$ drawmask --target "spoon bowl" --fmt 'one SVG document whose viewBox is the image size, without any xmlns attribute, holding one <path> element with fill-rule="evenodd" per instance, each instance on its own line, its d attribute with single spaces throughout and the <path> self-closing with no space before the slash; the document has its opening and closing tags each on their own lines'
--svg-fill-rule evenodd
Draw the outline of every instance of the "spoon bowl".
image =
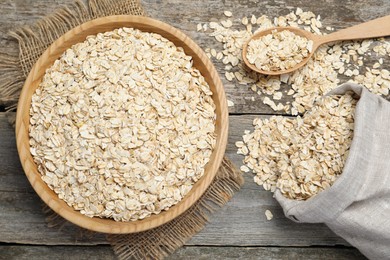
<svg viewBox="0 0 390 260">
<path fill-rule="evenodd" d="M 273 28 L 267 29 L 259 32 L 255 34 L 244 44 L 242 52 L 242 57 L 246 65 L 252 70 L 262 74 L 271 75 L 279 75 L 291 72 L 298 69 L 306 64 L 311 57 L 318 46 L 318 36 L 311 33 L 302 29 L 295 27 L 275 27 Z M 258 39 L 266 35 L 270 34 L 275 30 L 279 32 L 287 30 L 299 36 L 304 37 L 308 39 L 313 41 L 313 49 L 310 51 L 308 56 L 306 57 L 299 63 L 295 66 L 287 70 L 282 70 L 268 71 L 262 70 L 258 68 L 253 64 L 251 64 L 247 58 L 247 52 L 248 46 L 250 41 Z"/>
<path fill-rule="evenodd" d="M 365 39 L 370 38 L 382 37 L 390 35 L 390 15 L 379 18 L 363 23 L 344 29 L 325 35 L 315 35 L 308 31 L 294 27 L 275 27 L 261 31 L 255 34 L 244 44 L 242 54 L 243 60 L 249 68 L 259 73 L 269 75 L 279 75 L 292 72 L 300 68 L 306 64 L 320 45 L 331 42 L 347 40 Z M 250 63 L 247 58 L 247 51 L 249 42 L 260 38 L 271 33 L 276 30 L 278 32 L 287 30 L 299 36 L 307 38 L 309 40 L 313 41 L 313 47 L 308 56 L 295 66 L 287 70 L 281 70 L 265 71 L 258 68 L 253 64 Z"/>
</svg>

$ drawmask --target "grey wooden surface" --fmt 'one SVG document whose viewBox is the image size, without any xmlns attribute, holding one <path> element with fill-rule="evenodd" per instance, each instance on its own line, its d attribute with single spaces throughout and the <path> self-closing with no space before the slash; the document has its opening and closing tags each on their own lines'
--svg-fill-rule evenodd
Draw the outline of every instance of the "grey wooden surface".
<svg viewBox="0 0 390 260">
<path fill-rule="evenodd" d="M 269 193 L 253 183 L 251 174 L 245 174 L 246 182 L 243 187 L 226 206 L 211 217 L 210 222 L 205 229 L 191 239 L 184 248 L 179 250 L 170 259 L 207 258 L 224 259 L 230 258 L 255 259 L 365 259 L 360 253 L 322 224 L 296 224 L 285 218 L 281 209 Z M 110 259 L 114 257 L 103 235 L 91 239 L 79 238 L 78 229 L 71 225 L 66 226 L 60 231 L 47 227 L 41 208 L 41 203 L 25 177 L 18 159 L 13 129 L 8 125 L 4 112 L 0 114 L 0 259 L 59 259 L 64 258 L 77 259 L 89 258 L 98 259 Z M 342 28 L 390 13 L 390 1 L 386 0 L 371 1 L 365 0 L 352 0 L 340 1 L 336 0 L 318 1 L 294 0 L 227 0 L 223 1 L 203 0 L 183 1 L 175 0 L 141 0 L 149 16 L 161 20 L 181 29 L 192 38 L 202 47 L 218 47 L 217 43 L 205 34 L 196 32 L 196 24 L 221 19 L 224 10 L 231 10 L 237 18 L 244 16 L 265 14 L 273 16 L 286 14 L 297 6 L 321 15 L 324 25 Z M 268 107 L 263 105 L 259 97 L 246 87 L 232 84 L 224 79 L 221 63 L 215 63 L 224 83 L 228 98 L 236 104 L 230 111 L 230 127 L 227 154 L 237 166 L 241 165 L 242 157 L 236 154 L 235 141 L 239 140 L 246 129 L 250 130 L 253 118 L 275 114 Z M 3 50 L 13 54 L 17 50 L 6 32 L 11 29 L 34 21 L 55 10 L 59 5 L 69 3 L 74 0 L 0 0 L 0 43 Z M 274 219 L 267 221 L 264 214 L 267 208 L 274 214 Z M 251 101 L 251 96 L 255 96 L 255 101 Z"/>
<path fill-rule="evenodd" d="M 337 259 L 338 260 L 356 260 L 361 259 L 361 255 L 355 250 L 348 248 L 339 248 L 336 252 L 331 248 L 307 248 L 275 247 L 271 248 L 267 247 L 254 247 L 250 248 L 240 247 L 203 247 L 185 246 L 166 259 L 173 260 L 198 259 L 203 260 L 244 259 L 249 260 L 253 259 L 282 260 L 300 259 L 323 260 Z M 65 246 L 19 246 L 0 246 L 0 259 L 9 260 L 9 259 L 28 260 L 32 259 L 49 260 L 55 259 L 58 260 L 82 260 L 86 259 L 103 260 L 108 260 L 115 259 L 113 252 L 109 246 L 71 246 L 73 247 Z"/>
</svg>

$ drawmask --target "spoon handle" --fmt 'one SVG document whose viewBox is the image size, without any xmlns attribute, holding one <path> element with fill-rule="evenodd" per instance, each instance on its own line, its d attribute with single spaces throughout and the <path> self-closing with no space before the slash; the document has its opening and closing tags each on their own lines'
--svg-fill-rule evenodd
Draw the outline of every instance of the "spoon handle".
<svg viewBox="0 0 390 260">
<path fill-rule="evenodd" d="M 390 35 L 390 15 L 383 17 L 379 18 L 363 23 L 350 27 L 340 30 L 330 34 L 318 37 L 319 44 L 321 44 L 335 41 L 346 40 L 362 39 L 371 38 L 381 37 Z"/>
</svg>

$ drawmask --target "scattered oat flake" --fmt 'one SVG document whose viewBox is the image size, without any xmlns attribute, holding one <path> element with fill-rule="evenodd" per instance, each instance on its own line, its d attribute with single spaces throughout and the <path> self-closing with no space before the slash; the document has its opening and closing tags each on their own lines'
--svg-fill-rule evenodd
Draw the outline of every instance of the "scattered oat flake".
<svg viewBox="0 0 390 260">
<path fill-rule="evenodd" d="M 232 26 L 232 22 L 229 18 L 228 20 L 222 21 L 221 22 L 222 26 L 225 26 L 223 27 L 228 28 Z"/>
<path fill-rule="evenodd" d="M 217 53 L 215 49 L 211 49 L 210 52 L 212 56 L 212 57 L 216 57 Z"/>
<path fill-rule="evenodd" d="M 232 16 L 232 12 L 228 11 L 224 11 L 224 15 L 228 17 L 231 17 Z"/>
<path fill-rule="evenodd" d="M 280 100 L 282 98 L 283 94 L 282 92 L 275 92 L 273 96 L 273 99 L 276 100 Z"/>
<path fill-rule="evenodd" d="M 271 211 L 270 210 L 266 210 L 265 213 L 266 219 L 269 221 L 273 219 L 273 215 Z"/>
<path fill-rule="evenodd" d="M 243 25 L 248 25 L 248 19 L 249 18 L 245 17 L 244 18 L 243 17 L 241 21 Z"/>
<path fill-rule="evenodd" d="M 257 20 L 255 16 L 253 15 L 252 14 L 251 19 L 250 21 L 252 25 L 256 24 Z"/>
<path fill-rule="evenodd" d="M 353 71 L 351 69 L 347 69 L 344 73 L 344 75 L 349 76 L 349 77 L 353 75 Z"/>
<path fill-rule="evenodd" d="M 247 166 L 243 165 L 240 167 L 240 169 L 241 171 L 246 173 L 250 171 L 250 170 Z"/>
<path fill-rule="evenodd" d="M 233 107 L 235 105 L 233 101 L 229 100 L 227 100 L 228 106 L 229 107 Z"/>
<path fill-rule="evenodd" d="M 209 25 L 209 26 L 211 29 L 215 29 L 219 26 L 218 23 L 214 22 L 210 22 Z"/>
<path fill-rule="evenodd" d="M 225 76 L 228 81 L 232 81 L 234 77 L 234 73 L 232 76 L 232 73 L 227 71 L 225 72 Z"/>
<path fill-rule="evenodd" d="M 244 142 L 240 141 L 238 141 L 235 143 L 236 147 L 240 148 L 244 146 Z"/>
<path fill-rule="evenodd" d="M 302 9 L 298 7 L 296 10 L 295 14 L 297 15 L 301 15 L 303 12 L 303 10 Z"/>
<path fill-rule="evenodd" d="M 272 108 L 275 108 L 276 106 L 275 102 L 270 99 L 269 97 L 265 97 L 263 101 L 264 104 L 268 105 Z"/>
</svg>

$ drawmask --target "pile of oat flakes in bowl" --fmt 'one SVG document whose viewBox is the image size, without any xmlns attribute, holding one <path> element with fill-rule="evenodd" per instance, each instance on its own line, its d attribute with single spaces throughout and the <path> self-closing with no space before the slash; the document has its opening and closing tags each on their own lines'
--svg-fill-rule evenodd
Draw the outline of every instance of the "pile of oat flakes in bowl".
<svg viewBox="0 0 390 260">
<path fill-rule="evenodd" d="M 38 88 L 32 97 L 30 113 L 30 151 L 45 183 L 66 203 L 86 216 L 93 217 L 112 218 L 117 221 L 139 220 L 168 209 L 179 202 L 202 176 L 216 143 L 215 127 L 216 115 L 210 87 L 201 74 L 192 64 L 192 57 L 186 55 L 182 49 L 160 35 L 129 28 L 122 28 L 88 37 L 85 41 L 72 46 L 47 70 Z"/>
</svg>

